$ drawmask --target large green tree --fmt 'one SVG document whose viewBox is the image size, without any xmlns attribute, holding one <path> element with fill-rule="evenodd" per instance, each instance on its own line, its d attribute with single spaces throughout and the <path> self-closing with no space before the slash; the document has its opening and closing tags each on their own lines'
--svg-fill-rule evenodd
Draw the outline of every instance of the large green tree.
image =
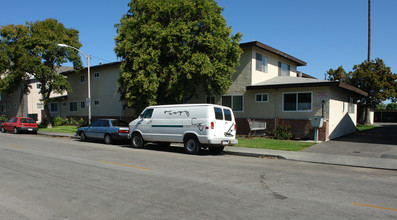
<svg viewBox="0 0 397 220">
<path fill-rule="evenodd" d="M 80 69 L 82 65 L 78 52 L 74 50 L 62 49 L 57 46 L 58 42 L 78 48 L 82 47 L 79 41 L 78 31 L 71 28 L 65 28 L 63 24 L 54 19 L 46 19 L 46 20 L 34 22 L 27 22 L 26 25 L 9 25 L 0 27 L 0 72 L 2 79 L 0 83 L 0 91 L 6 93 L 12 93 L 20 86 L 24 86 L 26 93 L 30 91 L 27 83 L 32 77 L 38 80 L 42 85 L 40 91 L 47 121 L 51 127 L 52 120 L 48 104 L 51 101 L 50 96 L 51 92 L 59 92 L 70 91 L 70 86 L 67 80 L 62 76 L 57 73 L 56 69 L 63 63 L 71 61 L 76 69 Z"/>
<path fill-rule="evenodd" d="M 172 103 L 180 103 L 198 94 L 201 90 L 208 94 L 220 94 L 226 91 L 232 83 L 231 79 L 239 60 L 241 53 L 239 45 L 241 34 L 231 35 L 231 28 L 226 26 L 226 22 L 221 13 L 223 9 L 217 5 L 216 0 L 132 0 L 129 4 L 130 10 L 121 18 L 120 23 L 116 25 L 117 31 L 115 53 L 123 60 L 121 67 L 122 72 L 119 81 L 122 97 L 127 105 L 139 111 L 148 105 Z"/>
<path fill-rule="evenodd" d="M 346 75 L 344 70 L 338 68 L 336 71 L 331 69 L 327 72 L 329 75 L 329 79 L 335 77 L 348 83 L 368 93 L 368 97 L 361 96 L 358 100 L 359 105 L 364 111 L 364 122 L 367 123 L 369 122 L 368 112 L 370 108 L 376 108 L 380 103 L 389 99 L 393 100 L 397 100 L 397 75 L 391 72 L 391 69 L 385 65 L 382 59 L 376 58 L 375 60 L 365 61 L 358 65 L 354 65 L 353 70 Z"/>
</svg>

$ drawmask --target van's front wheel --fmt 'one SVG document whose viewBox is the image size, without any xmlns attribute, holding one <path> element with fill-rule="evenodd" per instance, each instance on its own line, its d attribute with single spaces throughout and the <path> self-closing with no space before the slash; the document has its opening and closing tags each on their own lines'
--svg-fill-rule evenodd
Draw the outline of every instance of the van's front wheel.
<svg viewBox="0 0 397 220">
<path fill-rule="evenodd" d="M 144 141 L 142 137 L 139 133 L 135 132 L 137 133 L 133 133 L 132 135 L 131 142 L 132 147 L 137 148 L 142 148 L 144 145 Z"/>
<path fill-rule="evenodd" d="M 197 138 L 194 136 L 190 136 L 186 138 L 185 137 L 184 144 L 184 148 L 187 153 L 192 154 L 196 154 L 200 151 L 201 147 L 201 145 Z"/>
</svg>

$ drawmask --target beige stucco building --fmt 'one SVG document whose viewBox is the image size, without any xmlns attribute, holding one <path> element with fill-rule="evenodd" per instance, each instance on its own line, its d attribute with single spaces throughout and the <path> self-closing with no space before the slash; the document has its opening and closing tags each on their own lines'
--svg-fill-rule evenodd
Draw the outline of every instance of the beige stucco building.
<svg viewBox="0 0 397 220">
<path fill-rule="evenodd" d="M 224 95 L 209 95 L 202 93 L 187 102 L 192 103 L 214 103 L 231 107 L 234 112 L 238 126 L 238 133 L 245 134 L 249 132 L 248 119 L 265 121 L 267 125 L 267 133 L 273 130 L 277 120 L 282 120 L 291 126 L 295 138 L 302 138 L 313 139 L 313 128 L 310 123 L 313 116 L 322 116 L 324 120 L 324 125 L 319 132 L 319 140 L 333 139 L 354 132 L 357 124 L 357 105 L 356 101 L 358 96 L 366 96 L 367 93 L 341 82 L 336 82 L 316 79 L 298 71 L 299 66 L 305 66 L 306 62 L 259 42 L 255 41 L 241 44 L 240 45 L 243 51 L 240 62 L 233 77 L 233 83 Z M 91 67 L 91 96 L 92 120 L 99 118 L 119 118 L 132 121 L 133 109 L 125 108 L 120 98 L 117 81 L 120 76 L 120 61 Z M 51 116 L 73 117 L 78 120 L 82 118 L 87 121 L 88 115 L 87 68 L 78 72 L 68 71 L 61 73 L 66 76 L 72 88 L 72 92 L 65 96 L 60 95 L 50 104 Z M 33 81 L 30 98 L 24 98 L 18 91 L 13 96 L 13 100 L 21 100 L 19 105 L 17 102 L 1 100 L 2 111 L 9 112 L 13 115 L 39 114 L 41 108 L 35 93 L 35 85 Z"/>
<path fill-rule="evenodd" d="M 357 109 L 356 97 L 367 93 L 341 82 L 336 82 L 316 79 L 301 73 L 297 70 L 299 66 L 306 66 L 305 62 L 285 53 L 257 41 L 240 44 L 243 51 L 240 61 L 240 65 L 233 78 L 233 83 L 223 96 L 207 96 L 203 94 L 190 102 L 210 102 L 232 107 L 237 120 L 239 134 L 249 133 L 249 127 L 247 119 L 252 119 L 266 122 L 268 132 L 273 130 L 277 119 L 282 120 L 291 126 L 295 138 L 302 138 L 313 139 L 314 132 L 311 122 L 312 116 L 323 116 L 324 125 L 320 130 L 319 140 L 333 139 L 356 131 Z"/>
<path fill-rule="evenodd" d="M 25 93 L 23 85 L 18 88 L 11 94 L 0 94 L 0 115 L 3 115 L 8 118 L 15 117 L 30 117 L 39 123 L 41 122 L 44 114 L 44 106 L 41 100 L 42 97 L 40 93 L 39 94 L 42 84 L 33 77 L 29 77 L 31 78 L 25 82 L 29 88 L 29 92 Z M 67 91 L 61 94 L 53 92 L 55 93 L 51 93 L 50 98 L 54 98 L 57 102 L 67 97 Z M 73 69 L 74 68 L 68 67 L 60 67 L 56 69 L 58 73 Z M 51 111 L 55 108 L 53 105 L 49 107 Z M 56 114 L 59 114 L 58 110 Z"/>
</svg>

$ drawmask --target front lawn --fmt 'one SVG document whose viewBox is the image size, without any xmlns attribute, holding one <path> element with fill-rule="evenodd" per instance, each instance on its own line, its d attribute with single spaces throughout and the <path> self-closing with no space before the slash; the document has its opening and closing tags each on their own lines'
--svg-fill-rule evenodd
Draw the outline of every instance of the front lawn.
<svg viewBox="0 0 397 220">
<path fill-rule="evenodd" d="M 299 151 L 307 147 L 309 147 L 317 143 L 313 142 L 309 142 L 292 140 L 282 140 L 266 138 L 238 138 L 238 142 L 240 142 L 235 146 L 238 147 L 254 148 L 267 149 L 278 150 L 295 151 Z"/>
<path fill-rule="evenodd" d="M 53 126 L 53 128 L 42 128 L 38 129 L 41 131 L 50 132 L 69 133 L 76 133 L 78 127 L 76 126 Z"/>
<path fill-rule="evenodd" d="M 378 128 L 378 126 L 370 125 L 357 125 L 357 129 L 360 131 L 370 130 L 371 129 Z"/>
</svg>

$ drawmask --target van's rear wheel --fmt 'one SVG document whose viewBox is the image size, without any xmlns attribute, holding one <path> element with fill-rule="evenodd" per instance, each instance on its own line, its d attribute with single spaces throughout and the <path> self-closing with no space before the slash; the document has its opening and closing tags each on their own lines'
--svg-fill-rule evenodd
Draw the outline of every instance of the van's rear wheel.
<svg viewBox="0 0 397 220">
<path fill-rule="evenodd" d="M 219 147 L 209 147 L 209 149 L 210 153 L 215 154 L 219 154 L 223 152 L 224 148 L 223 146 Z"/>
<path fill-rule="evenodd" d="M 192 154 L 196 154 L 200 151 L 201 147 L 201 145 L 197 138 L 194 136 L 190 136 L 186 138 L 184 142 L 184 148 L 187 153 Z"/>
<path fill-rule="evenodd" d="M 131 142 L 132 147 L 137 148 L 142 148 L 144 145 L 144 141 L 142 137 L 139 133 L 135 132 L 137 133 L 133 133 L 132 135 Z"/>
</svg>

